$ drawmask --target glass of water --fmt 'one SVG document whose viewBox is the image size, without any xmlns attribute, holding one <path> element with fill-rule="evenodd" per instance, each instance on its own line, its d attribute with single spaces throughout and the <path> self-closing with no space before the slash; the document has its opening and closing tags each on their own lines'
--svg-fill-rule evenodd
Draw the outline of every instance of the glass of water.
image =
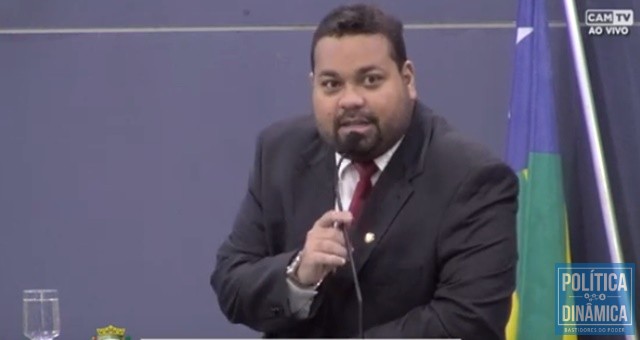
<svg viewBox="0 0 640 340">
<path fill-rule="evenodd" d="M 49 289 L 43 289 L 41 290 L 27 290 L 23 291 L 23 334 L 28 338 L 34 340 L 51 340 L 59 336 L 60 332 L 60 325 L 59 302 L 57 290 Z"/>
</svg>

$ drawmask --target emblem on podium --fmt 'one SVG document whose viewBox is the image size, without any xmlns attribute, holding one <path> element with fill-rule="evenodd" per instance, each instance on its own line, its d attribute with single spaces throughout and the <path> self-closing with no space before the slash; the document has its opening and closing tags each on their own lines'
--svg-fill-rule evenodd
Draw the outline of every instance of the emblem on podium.
<svg viewBox="0 0 640 340">
<path fill-rule="evenodd" d="M 113 325 L 108 325 L 107 327 L 101 328 L 96 328 L 96 335 L 90 340 L 131 340 L 131 336 L 125 336 L 126 329 L 117 327 Z"/>
</svg>

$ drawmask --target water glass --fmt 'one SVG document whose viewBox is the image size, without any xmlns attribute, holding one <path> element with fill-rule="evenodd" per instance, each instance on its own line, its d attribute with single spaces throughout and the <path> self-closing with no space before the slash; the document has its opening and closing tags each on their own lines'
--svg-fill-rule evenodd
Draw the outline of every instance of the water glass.
<svg viewBox="0 0 640 340">
<path fill-rule="evenodd" d="M 59 336 L 60 332 L 60 325 L 59 302 L 57 290 L 51 289 L 39 289 L 37 290 L 27 290 L 23 291 L 23 334 L 28 338 L 32 340 L 51 340 Z"/>
</svg>

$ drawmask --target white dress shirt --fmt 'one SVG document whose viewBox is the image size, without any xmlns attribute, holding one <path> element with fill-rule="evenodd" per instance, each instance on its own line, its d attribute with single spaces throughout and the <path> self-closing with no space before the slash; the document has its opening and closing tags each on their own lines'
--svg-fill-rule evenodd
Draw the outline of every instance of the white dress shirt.
<svg viewBox="0 0 640 340">
<path fill-rule="evenodd" d="M 344 159 L 340 165 L 338 172 L 339 179 L 338 188 L 343 209 L 348 210 L 359 179 L 359 175 L 355 167 L 350 159 Z M 310 311 L 310 307 L 317 292 L 314 288 L 303 289 L 297 286 L 287 278 L 287 282 L 289 289 L 289 304 L 290 308 L 296 317 L 303 319 L 307 317 Z M 371 177 L 372 185 L 375 185 L 380 176 L 390 161 L 395 152 L 401 143 L 404 137 L 401 137 L 399 141 L 383 154 L 373 160 L 377 166 L 378 171 Z M 335 153 L 336 166 L 340 160 L 341 154 Z M 338 210 L 338 205 L 336 200 L 336 210 Z"/>
</svg>

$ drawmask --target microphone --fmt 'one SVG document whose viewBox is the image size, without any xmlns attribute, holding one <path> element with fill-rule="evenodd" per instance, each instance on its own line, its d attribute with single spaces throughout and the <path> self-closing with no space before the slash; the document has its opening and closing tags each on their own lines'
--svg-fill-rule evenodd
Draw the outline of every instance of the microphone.
<svg viewBox="0 0 640 340">
<path fill-rule="evenodd" d="M 344 226 L 337 224 L 335 226 L 341 229 L 347 249 L 348 258 L 355 290 L 358 308 L 358 338 L 364 339 L 363 320 L 363 305 L 361 289 L 357 274 L 357 271 L 352 251 L 353 247 L 348 232 Z M 336 182 L 334 187 L 337 204 L 339 211 L 344 211 L 340 193 L 340 167 L 345 158 L 349 158 L 349 154 L 353 153 L 359 142 L 363 137 L 361 134 L 355 133 L 351 133 L 346 136 L 345 143 L 338 150 L 341 156 L 340 157 L 336 167 Z"/>
</svg>

